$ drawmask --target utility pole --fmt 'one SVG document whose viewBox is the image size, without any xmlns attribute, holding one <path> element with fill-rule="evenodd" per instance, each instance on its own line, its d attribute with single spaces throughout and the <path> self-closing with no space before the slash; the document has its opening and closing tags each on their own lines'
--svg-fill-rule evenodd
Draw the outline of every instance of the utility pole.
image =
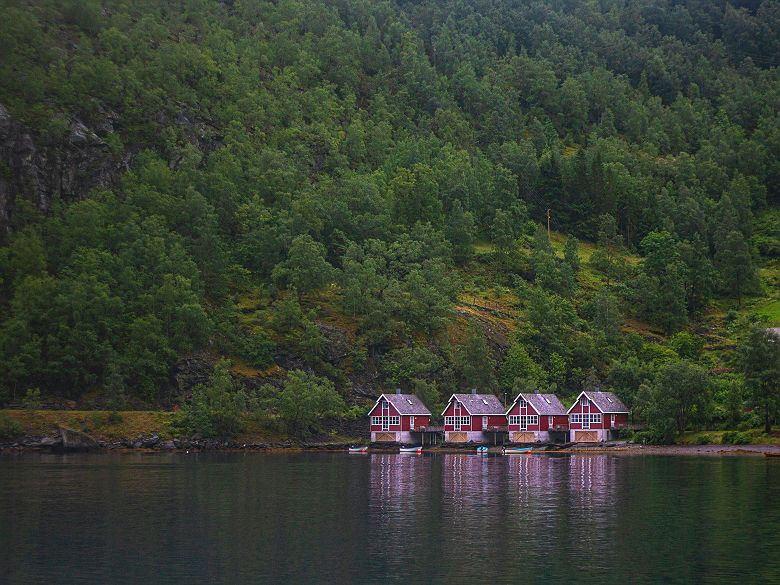
<svg viewBox="0 0 780 585">
<path fill-rule="evenodd" d="M 551 210 L 548 208 L 546 212 L 547 220 L 547 227 L 548 241 L 552 242 L 551 241 L 551 227 L 550 229 L 551 221 Z"/>
</svg>

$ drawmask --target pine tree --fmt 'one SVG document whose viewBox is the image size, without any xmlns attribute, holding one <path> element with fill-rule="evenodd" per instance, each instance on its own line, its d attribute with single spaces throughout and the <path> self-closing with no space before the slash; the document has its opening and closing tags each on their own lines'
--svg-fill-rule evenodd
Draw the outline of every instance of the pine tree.
<svg viewBox="0 0 780 585">
<path fill-rule="evenodd" d="M 445 235 L 452 245 L 453 259 L 456 263 L 463 264 L 470 259 L 473 254 L 473 241 L 475 230 L 475 223 L 473 214 L 464 210 L 460 200 L 455 200 L 450 211 L 445 229 Z"/>
<path fill-rule="evenodd" d="M 477 388 L 482 392 L 487 392 L 491 390 L 495 381 L 494 369 L 495 363 L 491 356 L 485 335 L 481 330 L 472 326 L 469 330 L 469 337 L 464 345 L 458 349 L 458 362 L 465 384 L 470 388 Z"/>
<path fill-rule="evenodd" d="M 740 355 L 747 389 L 752 403 L 763 412 L 764 420 L 765 433 L 770 433 L 773 419 L 780 410 L 780 336 L 760 325 L 755 325 L 740 345 Z"/>
<path fill-rule="evenodd" d="M 716 263 L 720 271 L 722 285 L 727 294 L 737 298 L 738 305 L 741 306 L 742 295 L 747 291 L 754 290 L 758 283 L 749 248 L 741 232 L 735 229 L 726 234 L 725 238 L 717 243 Z"/>
<path fill-rule="evenodd" d="M 578 239 L 570 234 L 565 241 L 564 250 L 564 260 L 575 272 L 579 270 L 581 266 L 581 261 L 578 248 Z"/>
</svg>

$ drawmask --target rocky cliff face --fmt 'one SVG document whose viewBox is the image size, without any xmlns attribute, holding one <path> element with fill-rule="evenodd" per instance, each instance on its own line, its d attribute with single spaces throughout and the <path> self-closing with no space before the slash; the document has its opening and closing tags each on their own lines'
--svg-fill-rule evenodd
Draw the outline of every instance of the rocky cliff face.
<svg viewBox="0 0 780 585">
<path fill-rule="evenodd" d="M 11 230 L 13 215 L 19 200 L 27 200 L 33 203 L 43 212 L 47 212 L 58 198 L 67 202 L 84 198 L 91 190 L 110 188 L 120 173 L 127 168 L 127 160 L 117 160 L 112 154 L 108 145 L 93 131 L 77 120 L 72 120 L 65 138 L 57 145 L 41 145 L 29 128 L 13 119 L 4 106 L 0 103 L 0 239 Z M 111 119 L 107 116 L 104 130 L 111 131 Z"/>
</svg>

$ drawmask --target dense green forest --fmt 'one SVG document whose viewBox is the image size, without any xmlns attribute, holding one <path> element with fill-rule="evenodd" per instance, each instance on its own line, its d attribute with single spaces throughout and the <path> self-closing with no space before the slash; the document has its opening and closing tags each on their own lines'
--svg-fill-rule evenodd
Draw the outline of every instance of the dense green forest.
<svg viewBox="0 0 780 585">
<path fill-rule="evenodd" d="M 316 426 L 316 417 L 360 411 L 380 391 L 398 386 L 418 394 L 435 412 L 455 389 L 478 387 L 504 398 L 524 389 L 548 389 L 568 400 L 584 388 L 613 388 L 658 437 L 701 426 L 757 427 L 776 416 L 780 405 L 780 355 L 763 329 L 780 321 L 780 2 L 706 0 L 277 0 L 1 1 L 0 12 L 0 404 L 36 403 L 133 408 L 185 405 L 186 424 L 198 426 L 198 409 L 254 409 L 271 418 L 282 413 L 300 433 Z"/>
</svg>

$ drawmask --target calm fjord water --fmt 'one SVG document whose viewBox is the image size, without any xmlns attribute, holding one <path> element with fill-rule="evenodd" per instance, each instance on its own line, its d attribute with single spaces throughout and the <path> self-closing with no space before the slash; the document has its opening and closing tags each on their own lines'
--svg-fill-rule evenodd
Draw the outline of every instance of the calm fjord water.
<svg viewBox="0 0 780 585">
<path fill-rule="evenodd" d="M 760 458 L 626 457 L 612 455 L 483 457 L 466 455 L 401 455 L 179 453 L 65 456 L 28 454 L 0 456 L 0 582 L 8 584 L 133 583 L 153 584 L 250 583 L 254 584 L 391 583 L 780 583 L 780 461 Z"/>
</svg>

